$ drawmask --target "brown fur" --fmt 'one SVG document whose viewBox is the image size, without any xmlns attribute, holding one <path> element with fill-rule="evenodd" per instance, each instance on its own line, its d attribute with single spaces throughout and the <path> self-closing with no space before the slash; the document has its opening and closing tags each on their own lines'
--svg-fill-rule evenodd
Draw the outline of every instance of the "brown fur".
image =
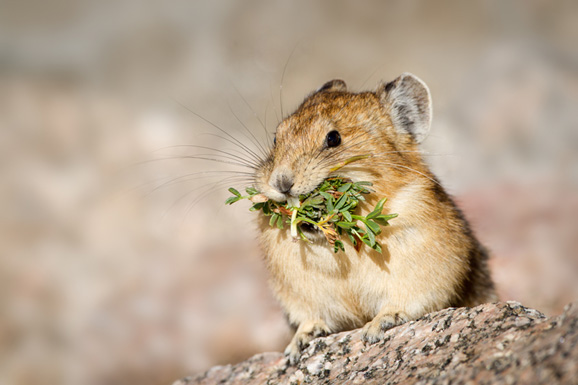
<svg viewBox="0 0 578 385">
<path fill-rule="evenodd" d="M 332 81 L 308 97 L 296 111 L 278 126 L 275 146 L 256 174 L 257 188 L 271 199 L 282 201 L 289 195 L 296 196 L 310 192 L 326 178 L 335 175 L 372 182 L 375 193 L 368 195 L 368 202 L 359 206 L 365 216 L 380 198 L 388 197 L 383 212 L 399 214 L 377 238 L 383 248 L 382 255 L 364 246 L 359 253 L 346 241 L 345 252 L 334 253 L 322 236 L 311 234 L 312 244 L 292 240 L 289 231 L 270 227 L 267 218 L 260 217 L 261 241 L 274 290 L 297 331 L 286 352 L 294 362 L 299 356 L 301 350 L 314 336 L 362 327 L 366 341 L 377 342 L 387 329 L 430 312 L 451 306 L 472 306 L 496 299 L 487 265 L 487 253 L 473 235 L 464 217 L 424 163 L 417 146 L 417 140 L 424 137 L 431 119 L 431 103 L 427 86 L 412 75 L 404 74 L 392 82 L 380 86 L 376 92 L 349 93 L 343 81 Z M 334 129 L 341 134 L 341 144 L 333 149 L 325 146 L 325 136 Z M 352 163 L 333 173 L 329 171 L 340 162 L 356 155 L 372 156 Z M 283 178 L 293 183 L 290 192 L 281 192 L 275 183 Z"/>
</svg>

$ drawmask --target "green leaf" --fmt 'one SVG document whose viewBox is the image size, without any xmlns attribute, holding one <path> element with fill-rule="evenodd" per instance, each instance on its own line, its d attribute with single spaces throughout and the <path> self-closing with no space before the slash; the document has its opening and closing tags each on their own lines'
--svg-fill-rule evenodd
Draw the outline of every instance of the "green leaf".
<svg viewBox="0 0 578 385">
<path fill-rule="evenodd" d="M 336 254 L 339 250 L 344 251 L 344 245 L 342 241 L 337 240 L 334 244 L 334 251 Z"/>
<path fill-rule="evenodd" d="M 251 195 L 255 195 L 259 193 L 255 188 L 251 187 L 247 187 L 245 190 L 247 194 Z"/>
<path fill-rule="evenodd" d="M 348 222 L 340 221 L 336 223 L 336 225 L 342 228 L 346 229 L 350 229 L 356 226 L 356 224 L 351 222 Z"/>
<path fill-rule="evenodd" d="M 230 205 L 240 200 L 241 198 L 242 197 L 233 196 L 231 197 L 229 197 L 225 202 L 225 204 Z"/>
<path fill-rule="evenodd" d="M 381 229 L 379 225 L 375 222 L 371 220 L 367 220 L 363 221 L 368 230 L 368 232 L 371 232 L 375 234 L 379 234 L 381 231 Z"/>
<path fill-rule="evenodd" d="M 232 187 L 227 190 L 236 196 L 240 198 L 242 197 L 241 193 Z"/>
<path fill-rule="evenodd" d="M 339 209 L 339 212 L 343 214 L 345 212 L 351 212 L 354 208 L 353 204 L 354 206 L 355 201 L 351 201 L 350 203 Z"/>
<path fill-rule="evenodd" d="M 313 205 L 318 205 L 323 203 L 323 197 L 319 195 L 312 198 L 311 199 L 310 204 Z"/>
<path fill-rule="evenodd" d="M 333 196 L 325 191 L 319 191 L 320 195 L 327 201 L 333 201 Z"/>
<path fill-rule="evenodd" d="M 369 241 L 369 246 L 373 248 L 376 243 L 376 241 L 374 233 L 372 231 L 368 231 L 366 234 Z"/>
<path fill-rule="evenodd" d="M 263 214 L 267 216 L 270 216 L 272 213 L 269 203 L 270 202 L 266 202 L 263 204 L 262 211 L 263 209 Z"/>
<path fill-rule="evenodd" d="M 309 241 L 309 238 L 308 240 L 303 232 L 302 232 L 300 227 L 296 228 L 298 229 L 298 233 L 300 238 L 304 241 L 311 243 L 311 241 Z"/>
<path fill-rule="evenodd" d="M 368 246 L 372 248 L 373 248 L 372 244 L 368 237 L 364 237 L 360 239 L 364 242 L 362 243 L 364 243 Z"/>
<path fill-rule="evenodd" d="M 369 214 L 367 216 L 368 219 L 372 219 L 380 215 L 383 209 L 383 206 L 386 200 L 386 198 L 383 198 L 377 203 L 373 211 Z"/>
<path fill-rule="evenodd" d="M 323 182 L 318 188 L 319 191 L 326 191 L 330 185 L 329 180 L 324 180 Z"/>
<path fill-rule="evenodd" d="M 260 210 L 264 207 L 265 203 L 263 202 L 258 202 L 260 203 L 255 203 L 250 209 L 250 211 L 256 211 Z"/>
<path fill-rule="evenodd" d="M 343 216 L 348 222 L 352 222 L 352 218 L 351 214 L 347 211 L 343 211 L 341 212 Z"/>
<path fill-rule="evenodd" d="M 388 215 L 381 215 L 377 217 L 376 216 L 373 220 L 383 226 L 385 226 L 389 225 L 388 221 L 391 219 L 395 218 L 399 215 L 395 214 L 390 214 Z"/>
<path fill-rule="evenodd" d="M 277 220 L 280 215 L 276 213 L 273 213 L 270 219 L 269 224 L 272 228 L 274 226 Z"/>
<path fill-rule="evenodd" d="M 353 245 L 354 246 L 358 245 L 357 244 L 357 241 L 355 237 L 353 237 L 352 233 L 348 232 L 347 235 L 350 241 Z"/>
<path fill-rule="evenodd" d="M 382 215 L 385 199 L 379 200 L 372 212 L 365 216 L 354 214 L 360 201 L 365 201 L 364 195 L 374 192 L 369 186 L 373 185 L 369 182 L 353 182 L 343 178 L 333 177 L 325 180 L 309 194 L 299 194 L 299 204 L 284 202 L 269 201 L 253 203 L 250 209 L 252 211 L 261 211 L 263 215 L 270 216 L 269 222 L 270 226 L 283 229 L 285 224 L 291 224 L 291 235 L 299 239 L 310 242 L 297 224 L 304 221 L 320 227 L 319 223 L 323 222 L 323 226 L 332 226 L 337 233 L 337 238 L 333 245 L 334 253 L 344 249 L 343 240 L 345 236 L 357 248 L 363 243 L 381 253 L 381 247 L 376 240 L 376 234 L 381 233 L 381 226 L 388 225 L 388 220 L 395 218 L 396 214 Z M 228 189 L 233 195 L 224 202 L 229 205 L 242 199 L 250 200 L 259 193 L 254 187 L 247 187 L 245 190 L 249 196 L 243 196 L 234 188 Z M 341 167 L 350 162 L 364 158 L 354 157 L 339 165 Z M 292 215 L 288 216 L 279 212 L 292 211 Z M 363 229 L 359 227 L 358 222 L 364 223 Z M 293 209 L 295 205 L 300 207 Z"/>
<path fill-rule="evenodd" d="M 384 204 L 387 200 L 387 198 L 382 198 L 382 199 L 378 201 L 374 210 L 375 211 L 379 211 L 380 213 L 383 209 Z"/>
<path fill-rule="evenodd" d="M 349 190 L 351 188 L 352 184 L 353 183 L 348 183 L 344 184 L 337 189 L 337 191 L 341 192 L 345 192 Z"/>
<path fill-rule="evenodd" d="M 335 210 L 339 211 L 344 205 L 346 203 L 349 196 L 347 193 L 344 193 L 339 199 L 335 205 L 334 210 Z"/>
<path fill-rule="evenodd" d="M 304 208 L 308 206 L 317 205 L 322 204 L 324 201 L 324 197 L 319 195 L 315 195 L 317 196 L 312 196 L 304 200 L 301 207 Z"/>
<path fill-rule="evenodd" d="M 369 213 L 366 217 L 368 219 L 372 219 L 380 215 L 381 213 L 381 211 L 373 211 Z"/>
<path fill-rule="evenodd" d="M 326 204 L 327 213 L 332 213 L 334 210 L 334 206 L 332 198 L 331 200 L 328 200 L 325 202 Z"/>
</svg>

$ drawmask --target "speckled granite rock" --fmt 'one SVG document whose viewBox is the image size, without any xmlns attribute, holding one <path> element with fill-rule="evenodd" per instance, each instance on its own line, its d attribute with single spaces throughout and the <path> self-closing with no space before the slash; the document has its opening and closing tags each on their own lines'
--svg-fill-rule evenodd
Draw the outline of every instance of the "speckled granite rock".
<svg viewBox="0 0 578 385">
<path fill-rule="evenodd" d="M 263 353 L 236 365 L 215 367 L 203 374 L 178 380 L 174 385 L 213 384 L 300 384 L 304 383 L 325 384 L 408 384 L 417 383 L 454 384 L 578 384 L 578 301 L 568 305 L 562 315 L 548 319 L 539 312 L 514 302 L 482 305 L 474 308 L 452 308 L 436 312 L 388 331 L 383 342 L 373 345 L 365 345 L 360 338 L 360 330 L 335 334 L 314 340 L 306 350 L 297 366 L 288 366 L 282 353 Z"/>
</svg>

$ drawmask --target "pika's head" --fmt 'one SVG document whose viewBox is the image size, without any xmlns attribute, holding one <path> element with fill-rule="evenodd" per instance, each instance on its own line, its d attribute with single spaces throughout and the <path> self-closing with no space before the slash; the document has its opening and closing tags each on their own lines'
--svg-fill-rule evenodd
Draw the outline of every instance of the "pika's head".
<svg viewBox="0 0 578 385">
<path fill-rule="evenodd" d="M 375 92 L 352 93 L 347 91 L 346 83 L 341 80 L 332 80 L 308 96 L 295 112 L 280 123 L 277 128 L 273 148 L 257 170 L 255 176 L 256 188 L 270 199 L 280 202 L 312 191 L 326 178 L 339 175 L 355 181 L 362 180 L 371 182 L 388 177 L 388 163 L 406 167 L 413 157 L 405 155 L 415 151 L 417 144 L 425 138 L 429 130 L 432 116 L 430 92 L 425 84 L 412 74 L 406 73 L 388 83 L 382 83 Z M 348 163 L 354 157 L 359 160 Z"/>
</svg>

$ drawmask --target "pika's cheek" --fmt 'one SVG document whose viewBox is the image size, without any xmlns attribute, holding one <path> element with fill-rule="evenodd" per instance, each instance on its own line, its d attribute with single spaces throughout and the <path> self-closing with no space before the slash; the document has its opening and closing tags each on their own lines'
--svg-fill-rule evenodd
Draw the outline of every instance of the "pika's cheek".
<svg viewBox="0 0 578 385">
<path fill-rule="evenodd" d="M 329 177 L 329 173 L 323 170 L 313 170 L 297 177 L 296 177 L 294 185 L 292 189 L 291 188 L 291 193 L 296 196 L 300 195 L 304 195 L 308 194 L 321 184 L 325 179 Z"/>
</svg>

